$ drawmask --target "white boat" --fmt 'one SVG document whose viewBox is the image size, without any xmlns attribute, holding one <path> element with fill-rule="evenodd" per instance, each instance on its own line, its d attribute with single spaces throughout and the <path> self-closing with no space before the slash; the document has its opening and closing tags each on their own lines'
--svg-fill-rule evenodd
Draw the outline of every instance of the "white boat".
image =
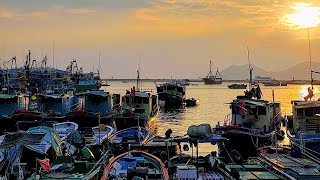
<svg viewBox="0 0 320 180">
<path fill-rule="evenodd" d="M 257 75 L 259 76 L 256 76 L 253 80 L 253 82 L 258 83 L 258 82 L 261 83 L 267 83 L 277 81 L 275 79 L 271 77 L 261 76 Z"/>
<path fill-rule="evenodd" d="M 107 126 L 103 124 L 99 125 L 101 126 L 92 127 L 93 134 L 94 140 L 94 144 L 100 144 L 102 143 L 104 139 L 106 139 L 115 132 L 115 129 L 110 126 Z"/>
<path fill-rule="evenodd" d="M 73 122 L 64 122 L 60 123 L 54 124 L 54 129 L 58 134 L 62 142 L 72 131 L 79 129 L 78 128 L 78 124 L 77 124 Z"/>
</svg>

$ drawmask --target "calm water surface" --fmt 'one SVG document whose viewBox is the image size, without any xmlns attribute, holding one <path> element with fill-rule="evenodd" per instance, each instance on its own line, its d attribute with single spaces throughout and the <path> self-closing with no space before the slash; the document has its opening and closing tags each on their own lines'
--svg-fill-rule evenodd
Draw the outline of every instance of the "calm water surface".
<svg viewBox="0 0 320 180">
<path fill-rule="evenodd" d="M 200 105 L 196 107 L 186 108 L 168 111 L 161 110 L 157 123 L 157 135 L 164 136 L 165 131 L 170 128 L 173 132 L 173 135 L 185 135 L 189 126 L 194 125 L 198 125 L 204 123 L 208 123 L 213 127 L 217 125 L 218 122 L 223 123 L 225 116 L 231 113 L 228 103 L 229 103 L 238 95 L 243 95 L 244 90 L 240 90 L 228 89 L 228 83 L 224 83 L 220 85 L 205 85 L 201 82 L 197 82 L 198 86 L 188 86 L 186 94 L 188 98 L 193 97 L 200 100 Z M 264 100 L 272 101 L 272 90 L 274 90 L 275 101 L 281 102 L 281 111 L 283 115 L 288 114 L 292 114 L 291 105 L 291 100 L 300 100 L 306 94 L 308 85 L 289 85 L 286 87 L 267 87 L 261 86 Z M 123 95 L 126 91 L 128 89 L 135 85 L 135 82 L 124 83 L 115 81 L 111 81 L 109 87 L 104 87 L 102 88 L 111 93 L 119 93 Z M 156 93 L 156 87 L 154 82 L 143 82 L 143 90 L 152 90 L 152 93 Z M 206 144 L 207 145 L 201 145 L 199 151 L 202 153 L 206 153 L 217 149 L 217 147 Z M 315 86 L 315 90 L 316 97 L 319 86 Z"/>
</svg>

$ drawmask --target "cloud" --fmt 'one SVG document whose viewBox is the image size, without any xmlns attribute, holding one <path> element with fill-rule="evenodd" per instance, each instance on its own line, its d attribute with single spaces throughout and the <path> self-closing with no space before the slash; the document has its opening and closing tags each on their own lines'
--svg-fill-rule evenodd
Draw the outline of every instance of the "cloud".
<svg viewBox="0 0 320 180">
<path fill-rule="evenodd" d="M 152 15 L 150 11 L 148 13 L 148 10 L 142 9 L 138 10 L 135 13 L 135 18 L 140 19 L 138 20 L 153 21 L 159 21 L 160 19 L 160 17 L 153 15 Z"/>
<path fill-rule="evenodd" d="M 34 17 L 35 18 L 46 17 L 50 15 L 63 14 L 79 15 L 83 15 L 98 12 L 94 9 L 84 8 L 66 8 L 63 6 L 52 6 L 52 7 L 46 10 L 36 11 L 37 10 L 31 11 L 16 10 L 5 8 L 1 8 L 0 6 L 0 19 L 4 19 L 19 20 L 26 18 Z"/>
</svg>

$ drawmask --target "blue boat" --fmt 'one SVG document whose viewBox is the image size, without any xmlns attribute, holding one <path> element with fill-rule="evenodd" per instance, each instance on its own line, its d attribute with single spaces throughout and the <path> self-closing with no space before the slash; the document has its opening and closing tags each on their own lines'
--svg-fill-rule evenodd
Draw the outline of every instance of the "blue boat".
<svg viewBox="0 0 320 180">
<path fill-rule="evenodd" d="M 137 126 L 135 127 L 133 127 L 125 129 L 118 131 L 107 138 L 109 139 L 107 139 L 111 146 L 114 151 L 113 153 L 116 154 L 120 154 L 126 152 L 127 152 L 129 145 L 135 146 L 138 145 L 138 146 L 142 145 L 148 141 L 148 139 L 149 139 L 155 135 L 143 127 Z"/>
<path fill-rule="evenodd" d="M 320 111 L 320 101 L 304 101 L 296 100 L 291 102 L 292 106 L 292 113 L 293 111 L 292 119 L 288 123 L 288 129 L 291 131 L 287 134 L 293 144 L 300 147 L 301 150 L 306 153 L 310 153 L 320 158 L 320 119 L 319 115 Z"/>
</svg>

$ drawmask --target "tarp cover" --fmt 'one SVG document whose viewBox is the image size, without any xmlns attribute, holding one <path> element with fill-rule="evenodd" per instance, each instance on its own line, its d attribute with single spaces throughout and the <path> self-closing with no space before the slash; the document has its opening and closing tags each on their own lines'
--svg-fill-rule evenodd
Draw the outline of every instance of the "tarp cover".
<svg viewBox="0 0 320 180">
<path fill-rule="evenodd" d="M 3 140 L 0 145 L 0 149 L 9 147 L 17 145 L 29 145 L 37 143 L 40 143 L 43 138 L 46 135 L 44 134 L 31 134 L 24 132 L 16 132 L 14 133 L 8 133 L 5 135 L 4 136 Z"/>
<path fill-rule="evenodd" d="M 38 143 L 31 145 L 27 145 L 26 147 L 41 154 L 46 154 L 47 152 L 50 148 L 52 146 L 57 156 L 62 156 L 62 154 L 61 141 L 59 136 L 52 128 L 43 126 L 39 126 L 37 127 L 33 127 L 28 130 L 28 133 L 33 134 L 45 134 L 45 135 L 40 143 Z"/>
<path fill-rule="evenodd" d="M 82 136 L 79 132 L 80 131 L 74 130 L 67 136 L 66 141 L 67 143 L 68 141 L 68 143 L 73 145 L 79 148 L 82 148 L 84 146 L 84 142 Z"/>
</svg>

